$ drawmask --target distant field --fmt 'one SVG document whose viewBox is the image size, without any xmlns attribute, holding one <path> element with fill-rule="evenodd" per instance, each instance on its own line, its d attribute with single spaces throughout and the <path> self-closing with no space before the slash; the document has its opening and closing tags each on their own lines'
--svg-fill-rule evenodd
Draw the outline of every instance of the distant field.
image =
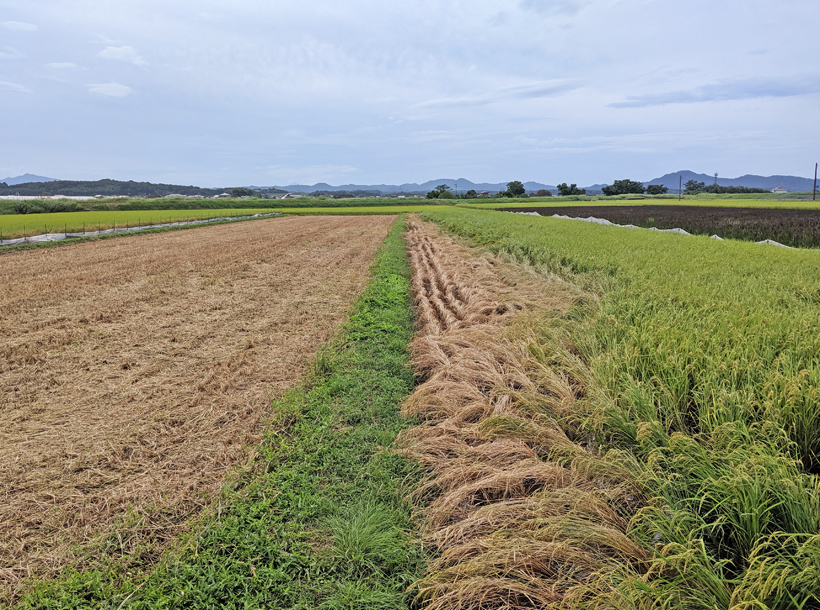
<svg viewBox="0 0 820 610">
<path fill-rule="evenodd" d="M 709 235 L 716 234 L 722 238 L 737 239 L 748 241 L 761 241 L 770 239 L 791 247 L 820 248 L 820 210 L 780 208 L 741 208 L 725 206 L 713 207 L 684 205 L 680 206 L 658 205 L 546 207 L 540 205 L 527 208 L 509 208 L 509 210 L 536 212 L 544 216 L 560 215 L 574 217 L 584 217 L 591 216 L 605 219 L 617 224 L 665 229 L 680 228 L 692 234 Z"/>
<path fill-rule="evenodd" d="M 7 239 L 47 233 L 78 232 L 117 227 L 133 226 L 212 218 L 223 216 L 240 216 L 257 214 L 273 211 L 265 208 L 189 210 L 103 211 L 65 212 L 34 214 L 14 214 L 0 215 L 0 238 Z"/>
<path fill-rule="evenodd" d="M 814 202 L 808 199 L 753 198 L 747 195 L 743 197 L 738 196 L 684 197 L 679 201 L 677 197 L 621 197 L 613 198 L 585 196 L 532 198 L 516 200 L 512 199 L 497 199 L 475 203 L 463 201 L 458 202 L 459 206 L 474 209 L 495 209 L 540 207 L 591 206 L 621 206 L 625 205 L 636 206 L 648 205 L 661 206 L 672 206 L 681 205 L 703 207 L 736 207 L 820 210 L 820 200 Z"/>
<path fill-rule="evenodd" d="M 352 207 L 289 207 L 273 208 L 272 210 L 286 214 L 293 215 L 332 215 L 385 214 L 416 213 L 432 210 L 430 209 L 453 207 L 444 205 L 396 204 L 394 205 L 358 206 Z"/>
</svg>

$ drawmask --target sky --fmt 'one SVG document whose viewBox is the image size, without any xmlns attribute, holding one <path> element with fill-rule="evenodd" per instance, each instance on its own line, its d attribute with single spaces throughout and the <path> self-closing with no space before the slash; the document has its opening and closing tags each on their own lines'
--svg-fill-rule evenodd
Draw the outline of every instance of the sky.
<svg viewBox="0 0 820 610">
<path fill-rule="evenodd" d="M 460 177 L 477 182 L 607 183 L 624 178 L 643 180 L 684 169 L 730 178 L 745 174 L 811 176 L 820 155 L 820 15 L 816 0 L 422 0 L 401 3 L 363 0 L 0 0 L 0 177 L 30 173 L 68 180 L 118 179 L 212 186 L 314 184 L 394 184 Z"/>
</svg>

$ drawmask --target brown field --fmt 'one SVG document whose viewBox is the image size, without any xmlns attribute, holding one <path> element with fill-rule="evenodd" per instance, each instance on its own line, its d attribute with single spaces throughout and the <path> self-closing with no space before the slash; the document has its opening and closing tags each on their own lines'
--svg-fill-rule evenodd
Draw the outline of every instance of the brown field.
<svg viewBox="0 0 820 610">
<path fill-rule="evenodd" d="M 414 364 L 423 381 L 405 404 L 404 413 L 424 421 L 401 435 L 402 447 L 425 466 L 430 478 L 416 493 L 425 522 L 424 541 L 437 552 L 424 577 L 416 584 L 420 605 L 427 610 L 539 608 L 592 599 L 606 592 L 609 575 L 626 565 L 641 573 L 648 558 L 647 550 L 627 537 L 628 515 L 639 505 L 639 495 L 626 469 L 597 451 L 594 440 L 576 430 L 571 417 L 582 401 L 591 401 L 588 369 L 576 356 L 567 335 L 561 333 L 561 321 L 573 305 L 591 297 L 559 279 L 469 250 L 430 226 L 415 221 L 408 237 L 420 330 L 412 346 Z"/>
<path fill-rule="evenodd" d="M 0 599 L 12 594 L 28 575 L 46 575 L 68 564 L 81 565 L 92 553 L 152 556 L 177 534 L 187 518 L 209 503 L 208 497 L 223 486 L 226 472 L 249 457 L 272 399 L 297 382 L 318 346 L 330 337 L 367 281 L 369 265 L 395 216 L 281 218 L 0 255 Z"/>
</svg>

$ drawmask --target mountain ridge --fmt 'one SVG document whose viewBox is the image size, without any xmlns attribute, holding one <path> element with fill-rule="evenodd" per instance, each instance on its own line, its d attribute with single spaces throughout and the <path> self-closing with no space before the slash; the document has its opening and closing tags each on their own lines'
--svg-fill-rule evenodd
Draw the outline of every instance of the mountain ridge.
<svg viewBox="0 0 820 610">
<path fill-rule="evenodd" d="M 51 182 L 58 181 L 57 179 L 26 173 L 19 176 L 5 178 L 0 181 L 5 183 L 10 186 L 14 186 L 20 184 Z"/>
<path fill-rule="evenodd" d="M 443 178 L 420 183 L 406 183 L 399 185 L 388 185 L 384 184 L 372 185 L 350 184 L 335 186 L 324 183 L 309 185 L 294 184 L 274 187 L 291 192 L 308 193 L 318 191 L 378 191 L 384 194 L 428 192 L 441 184 L 447 184 L 454 192 L 458 184 L 458 192 L 464 192 L 470 189 L 478 191 L 488 191 L 493 194 L 506 189 L 506 183 L 475 183 L 464 178 L 452 179 Z M 792 192 L 812 191 L 814 179 L 783 175 L 763 176 L 747 174 L 736 178 L 718 178 L 717 183 L 722 186 L 743 186 L 770 190 L 781 186 Z M 680 176 L 684 185 L 689 180 L 701 181 L 710 184 L 714 182 L 714 175 L 699 173 L 688 170 L 681 170 L 642 182 L 644 186 L 655 184 L 667 186 L 670 192 L 677 192 Z M 555 191 L 558 186 L 532 181 L 523 182 L 526 192 L 534 192 L 540 189 Z M 599 192 L 608 184 L 601 183 L 578 187 L 593 192 Z"/>
<path fill-rule="evenodd" d="M 160 196 L 172 193 L 213 195 L 226 189 L 113 180 L 83 181 L 64 181 L 28 174 L 2 180 L 8 186 L 0 188 L 0 194 L 12 195 L 18 193 L 22 195 L 97 195 Z M 322 182 L 311 185 L 295 184 L 284 186 L 255 186 L 245 187 L 256 191 L 272 193 L 357 192 L 386 195 L 407 194 L 425 194 L 443 183 L 461 194 L 471 189 L 480 192 L 484 191 L 494 194 L 507 189 L 507 183 L 473 182 L 463 177 L 457 179 L 441 178 L 420 183 L 405 183 L 397 185 L 381 184 L 370 185 L 360 184 L 345 184 L 336 186 Z M 716 178 L 719 186 L 743 186 L 770 190 L 781 186 L 790 192 L 812 191 L 814 179 L 783 175 L 763 176 L 747 174 L 736 178 Z M 643 182 L 644 186 L 657 183 L 666 186 L 671 194 L 677 192 L 679 184 L 692 180 L 712 184 L 715 176 L 686 170 L 681 170 Z M 529 194 L 542 189 L 556 192 L 558 186 L 534 181 L 525 181 L 523 185 Z M 605 184 L 594 184 L 580 187 L 591 193 L 600 193 Z M 27 182 L 19 181 L 28 178 Z"/>
</svg>

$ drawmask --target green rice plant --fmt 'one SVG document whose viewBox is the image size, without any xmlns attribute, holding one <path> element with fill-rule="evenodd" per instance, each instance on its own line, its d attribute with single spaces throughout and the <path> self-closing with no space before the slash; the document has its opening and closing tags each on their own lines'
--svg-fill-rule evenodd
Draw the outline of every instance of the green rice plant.
<svg viewBox="0 0 820 610">
<path fill-rule="evenodd" d="M 820 596 L 817 592 L 816 584 L 820 579 L 820 536 L 790 535 L 779 532 L 759 541 L 752 554 L 750 565 L 742 581 L 735 590 L 732 600 L 732 607 L 741 610 L 765 608 L 769 610 L 779 610 L 816 608 L 820 603 Z"/>
</svg>

